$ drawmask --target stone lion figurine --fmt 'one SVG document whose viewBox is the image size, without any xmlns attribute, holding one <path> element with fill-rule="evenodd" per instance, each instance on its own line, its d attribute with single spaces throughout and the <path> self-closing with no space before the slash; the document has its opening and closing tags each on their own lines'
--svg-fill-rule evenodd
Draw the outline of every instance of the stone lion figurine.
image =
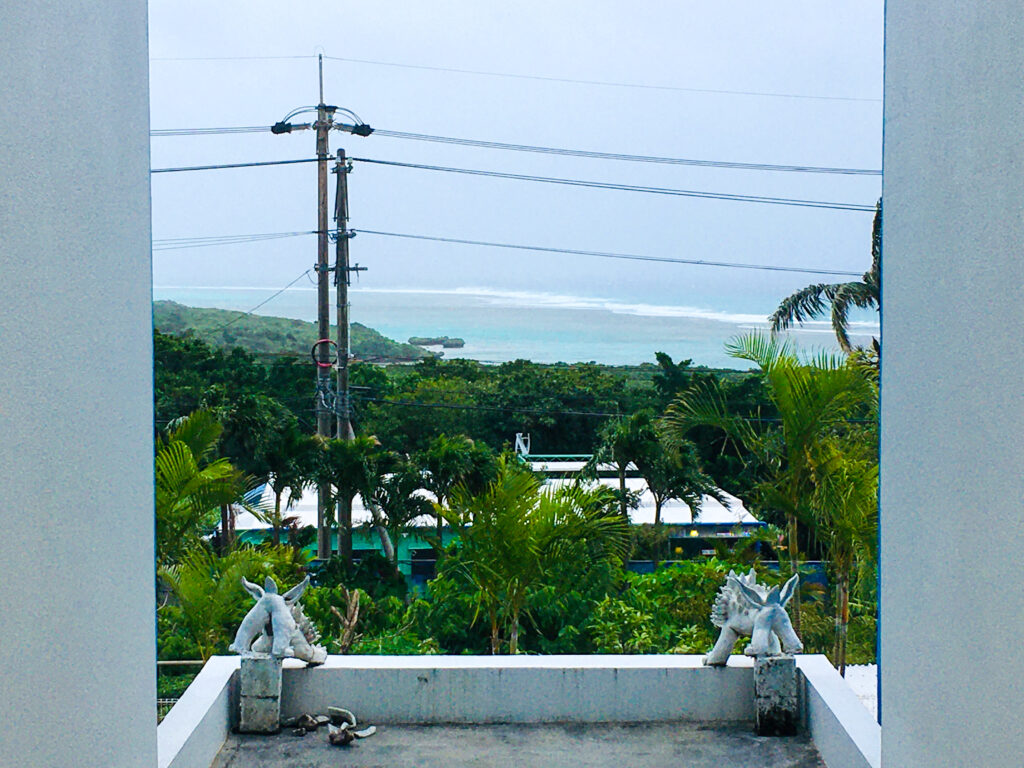
<svg viewBox="0 0 1024 768">
<path fill-rule="evenodd" d="M 704 665 L 725 666 L 739 636 L 749 636 L 752 640 L 743 652 L 749 656 L 769 656 L 802 651 L 803 647 L 793 628 L 785 608 L 797 586 L 800 575 L 794 574 L 781 589 L 756 583 L 756 571 L 752 567 L 748 574 L 740 576 L 731 570 L 725 584 L 720 590 L 712 609 L 711 619 L 713 624 L 721 628 L 719 637 L 712 650 L 704 658 Z"/>
</svg>

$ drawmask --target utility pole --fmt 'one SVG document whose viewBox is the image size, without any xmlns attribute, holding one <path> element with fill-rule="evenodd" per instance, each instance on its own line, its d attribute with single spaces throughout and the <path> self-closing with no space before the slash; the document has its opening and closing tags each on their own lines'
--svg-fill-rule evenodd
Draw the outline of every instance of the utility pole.
<svg viewBox="0 0 1024 768">
<path fill-rule="evenodd" d="M 343 149 L 338 154 L 338 196 L 335 214 L 337 222 L 337 262 L 334 268 L 337 291 L 338 334 L 337 349 L 337 392 L 332 392 L 330 349 L 330 287 L 329 238 L 334 233 L 328 232 L 328 181 L 329 133 L 332 129 L 345 131 L 363 137 L 370 135 L 374 130 L 349 109 L 340 109 L 353 123 L 335 123 L 334 118 L 339 108 L 324 103 L 323 74 L 323 56 L 319 55 L 319 102 L 315 109 L 316 122 L 294 124 L 288 121 L 300 114 L 314 112 L 313 108 L 297 108 L 271 127 L 271 132 L 277 136 L 298 130 L 315 129 L 318 176 L 317 235 L 318 245 L 317 258 L 318 336 L 314 357 L 316 365 L 316 395 L 315 402 L 317 433 L 323 440 L 334 436 L 334 415 L 338 417 L 337 437 L 353 440 L 348 393 L 349 331 L 347 290 L 349 281 L 348 242 L 347 220 L 348 216 L 346 174 L 349 169 Z M 318 483 L 317 556 L 323 560 L 332 555 L 330 525 L 333 515 L 329 483 Z"/>
<path fill-rule="evenodd" d="M 349 240 L 353 234 L 347 231 L 348 212 L 347 175 L 352 169 L 347 162 L 344 149 L 338 149 L 335 170 L 337 181 L 335 204 L 336 241 L 335 283 L 336 287 L 337 377 L 337 438 L 347 440 L 355 439 L 351 418 L 351 403 L 349 389 L 350 333 L 350 307 L 348 295 L 352 272 L 364 270 L 359 266 L 351 267 L 349 261 Z"/>
<path fill-rule="evenodd" d="M 318 435 L 326 439 L 331 437 L 332 430 L 329 363 L 330 359 L 330 349 L 326 341 L 330 336 L 329 289 L 328 202 L 328 136 L 333 120 L 334 108 L 326 105 L 323 98 L 323 67 L 321 54 L 319 61 L 319 98 L 315 128 L 318 176 L 318 223 L 317 228 L 318 248 L 316 269 L 318 280 L 318 356 L 316 410 Z M 330 502 L 330 485 L 321 481 L 318 485 L 318 558 L 328 558 L 332 553 L 329 518 L 333 516 L 333 506 Z"/>
</svg>

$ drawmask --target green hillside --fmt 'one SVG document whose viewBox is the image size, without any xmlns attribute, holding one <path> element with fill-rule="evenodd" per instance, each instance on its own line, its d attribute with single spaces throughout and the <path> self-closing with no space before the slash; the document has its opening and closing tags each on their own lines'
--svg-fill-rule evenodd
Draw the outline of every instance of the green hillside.
<svg viewBox="0 0 1024 768">
<path fill-rule="evenodd" d="M 306 355 L 317 338 L 316 323 L 278 317 L 247 315 L 243 312 L 218 309 L 189 307 L 172 301 L 162 300 L 153 303 L 154 325 L 161 333 L 179 335 L 190 331 L 198 338 L 213 346 L 230 347 L 241 347 L 253 353 L 293 353 L 297 355 Z M 411 344 L 397 342 L 364 325 L 353 323 L 351 327 L 351 349 L 355 358 L 371 361 L 404 361 L 431 357 L 431 353 Z M 330 335 L 335 338 L 333 326 Z"/>
</svg>

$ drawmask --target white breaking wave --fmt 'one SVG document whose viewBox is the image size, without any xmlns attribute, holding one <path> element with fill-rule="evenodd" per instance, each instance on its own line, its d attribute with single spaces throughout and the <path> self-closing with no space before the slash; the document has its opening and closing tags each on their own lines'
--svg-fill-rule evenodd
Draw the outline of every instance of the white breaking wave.
<svg viewBox="0 0 1024 768">
<path fill-rule="evenodd" d="M 701 319 L 735 324 L 748 323 L 767 323 L 767 315 L 727 312 L 696 307 L 623 302 L 612 299 L 540 292 L 510 291 L 473 287 L 462 287 L 453 289 L 387 288 L 358 288 L 351 290 L 355 294 L 362 293 L 444 295 L 454 295 L 478 298 L 496 306 L 527 308 L 590 310 L 649 317 L 667 317 Z"/>
<path fill-rule="evenodd" d="M 350 294 L 457 296 L 476 299 L 488 305 L 512 308 L 599 311 L 642 317 L 683 318 L 726 323 L 744 328 L 763 329 L 767 327 L 768 314 L 761 314 L 732 312 L 682 305 L 670 305 L 620 301 L 614 299 L 542 292 L 514 291 L 481 287 L 435 288 L 393 288 L 353 287 Z M 264 292 L 272 289 L 261 286 L 154 286 L 155 293 L 163 291 Z M 809 321 L 792 329 L 797 332 L 818 333 L 832 333 L 831 323 L 825 321 Z M 853 321 L 848 324 L 854 335 L 878 334 L 878 322 Z M 297 285 L 288 288 L 287 292 L 316 292 L 316 287 L 312 285 Z"/>
</svg>

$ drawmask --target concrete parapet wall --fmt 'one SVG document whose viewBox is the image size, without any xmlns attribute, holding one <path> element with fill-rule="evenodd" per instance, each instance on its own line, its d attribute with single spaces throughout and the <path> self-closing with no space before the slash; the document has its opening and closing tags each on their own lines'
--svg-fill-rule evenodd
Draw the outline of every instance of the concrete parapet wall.
<svg viewBox="0 0 1024 768">
<path fill-rule="evenodd" d="M 726 668 L 703 667 L 699 656 L 527 656 L 505 657 L 432 656 L 389 657 L 373 656 L 333 656 L 321 667 L 302 669 L 286 663 L 282 696 L 282 716 L 324 711 L 328 705 L 352 709 L 361 721 L 407 723 L 637 722 L 679 720 L 753 722 L 752 661 L 735 656 Z"/>
<path fill-rule="evenodd" d="M 797 656 L 797 666 L 803 681 L 803 707 L 804 725 L 828 768 L 880 768 L 881 730 L 878 724 L 824 655 Z"/>
<path fill-rule="evenodd" d="M 295 660 L 284 661 L 281 716 L 325 712 L 329 705 L 352 709 L 362 723 L 392 724 L 694 721 L 748 723 L 753 730 L 754 714 L 753 660 L 734 655 L 726 668 L 703 667 L 701 656 L 664 655 L 636 656 L 331 656 L 323 666 L 310 668 Z M 828 768 L 879 768 L 880 728 L 824 656 L 797 656 L 803 721 Z M 158 728 L 159 768 L 208 768 L 238 719 L 237 657 L 213 657 Z"/>
<path fill-rule="evenodd" d="M 158 768 L 209 768 L 237 719 L 237 673 L 240 661 L 239 657 L 212 657 L 204 666 L 202 670 L 158 727 Z"/>
</svg>

